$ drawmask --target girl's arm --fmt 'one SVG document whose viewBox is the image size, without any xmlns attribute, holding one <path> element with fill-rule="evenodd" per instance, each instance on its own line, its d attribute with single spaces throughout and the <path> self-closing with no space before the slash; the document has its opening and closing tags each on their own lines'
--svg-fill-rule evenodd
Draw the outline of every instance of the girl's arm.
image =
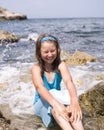
<svg viewBox="0 0 104 130">
<path fill-rule="evenodd" d="M 70 96 L 70 107 L 68 107 L 68 111 L 71 112 L 71 116 L 70 121 L 73 121 L 71 122 L 79 120 L 82 118 L 82 113 L 79 105 L 78 100 L 76 89 L 72 80 L 72 78 L 70 74 L 69 70 L 66 64 L 64 63 L 66 62 L 61 62 L 61 64 L 59 66 L 59 70 L 62 76 L 64 82 L 66 86 Z"/>
<path fill-rule="evenodd" d="M 41 71 L 39 65 L 34 65 L 32 69 L 32 77 L 35 88 L 43 99 L 50 104 L 56 113 L 61 116 L 68 121 L 69 121 L 69 118 L 67 112 L 66 114 L 67 110 L 66 112 L 66 107 L 57 101 L 49 92 L 45 87 L 41 76 Z"/>
</svg>

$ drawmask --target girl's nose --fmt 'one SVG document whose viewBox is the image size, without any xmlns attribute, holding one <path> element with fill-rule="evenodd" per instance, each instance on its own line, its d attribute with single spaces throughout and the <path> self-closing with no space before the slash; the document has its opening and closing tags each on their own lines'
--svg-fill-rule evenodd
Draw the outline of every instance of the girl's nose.
<svg viewBox="0 0 104 130">
<path fill-rule="evenodd" d="M 48 56 L 52 56 L 52 53 L 50 52 L 49 51 Z"/>
</svg>

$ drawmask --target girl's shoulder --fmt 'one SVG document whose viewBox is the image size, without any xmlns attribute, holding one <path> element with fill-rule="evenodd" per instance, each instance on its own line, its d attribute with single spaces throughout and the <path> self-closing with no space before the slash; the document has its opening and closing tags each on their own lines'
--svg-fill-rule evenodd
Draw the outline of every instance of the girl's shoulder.
<svg viewBox="0 0 104 130">
<path fill-rule="evenodd" d="M 31 67 L 34 68 L 40 68 L 39 64 L 37 63 L 36 63 Z"/>
<path fill-rule="evenodd" d="M 32 68 L 32 72 L 36 70 L 37 71 L 41 71 L 41 69 L 38 63 L 37 63 L 33 65 Z"/>
<path fill-rule="evenodd" d="M 59 73 L 62 69 L 66 68 L 66 63 L 63 61 L 61 61 L 58 67 L 58 69 Z"/>
<path fill-rule="evenodd" d="M 58 67 L 59 70 L 60 68 L 61 67 L 67 66 L 65 65 L 67 64 L 63 61 L 61 61 Z"/>
</svg>

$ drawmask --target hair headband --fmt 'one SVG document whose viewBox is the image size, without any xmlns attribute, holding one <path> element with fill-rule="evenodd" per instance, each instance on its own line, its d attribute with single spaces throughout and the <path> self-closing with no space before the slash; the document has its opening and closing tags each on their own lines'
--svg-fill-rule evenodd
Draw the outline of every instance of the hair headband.
<svg viewBox="0 0 104 130">
<path fill-rule="evenodd" d="M 47 37 L 43 37 L 41 40 L 41 43 L 49 40 L 52 41 L 56 41 L 56 39 L 55 38 L 50 36 L 45 36 Z"/>
</svg>

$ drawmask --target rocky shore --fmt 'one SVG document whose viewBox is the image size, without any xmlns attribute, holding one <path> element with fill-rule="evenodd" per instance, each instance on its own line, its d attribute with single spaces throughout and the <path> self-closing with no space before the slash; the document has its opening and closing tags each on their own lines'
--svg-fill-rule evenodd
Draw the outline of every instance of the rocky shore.
<svg viewBox="0 0 104 130">
<path fill-rule="evenodd" d="M 9 43 L 18 42 L 19 38 L 16 36 L 15 35 L 3 30 L 0 30 L 0 44 L 4 43 L 5 42 L 9 42 L 7 43 L 11 42 Z"/>
<path fill-rule="evenodd" d="M 91 89 L 87 91 L 87 92 L 79 96 L 79 102 L 82 109 L 83 115 L 83 119 L 84 129 L 87 130 L 104 130 L 104 82 L 100 82 Z M 2 104 L 4 105 L 0 105 L 0 130 L 54 130 L 61 130 L 58 125 L 53 128 L 46 129 L 43 124 L 40 118 L 37 117 L 33 115 L 15 115 L 12 113 L 10 108 L 8 104 Z"/>
<path fill-rule="evenodd" d="M 95 62 L 98 60 L 96 58 L 84 52 L 78 51 L 76 51 L 72 54 L 68 52 L 61 51 L 61 59 L 65 61 L 68 65 L 82 65 L 87 63 L 88 62 Z"/>
<path fill-rule="evenodd" d="M 88 91 L 84 94 L 82 94 L 79 98 L 80 105 L 82 109 L 83 115 L 83 122 L 85 130 L 104 130 L 104 82 L 101 82 L 99 83 L 92 88 L 92 89 Z"/>
<path fill-rule="evenodd" d="M 0 7 L 0 22 L 1 22 L 9 20 L 23 20 L 27 19 L 27 16 L 23 14 L 17 13 L 15 13 L 4 8 Z"/>
<path fill-rule="evenodd" d="M 83 115 L 83 122 L 85 130 L 104 130 L 104 75 L 97 76 L 99 77 L 95 77 L 102 81 L 94 86 L 93 87 L 93 88 L 89 90 L 85 93 L 79 96 L 79 102 L 82 109 Z M 4 104 L 0 104 L 0 130 L 61 130 L 58 125 L 53 128 L 46 129 L 43 124 L 40 118 L 30 114 L 23 114 L 15 115 L 12 111 L 8 103 Z M 96 58 L 84 52 L 77 51 L 72 54 L 62 51 L 61 54 L 61 58 L 69 65 L 82 65 L 87 63 L 88 62 L 96 62 L 97 60 Z M 17 14 L 2 8 L 1 6 L 0 9 L 0 22 L 6 21 L 9 20 L 22 20 L 27 19 L 27 16 L 25 15 Z M 18 42 L 19 38 L 16 36 L 15 35 L 3 30 L 0 30 L 0 44 L 2 44 L 6 42 L 8 44 L 14 42 Z M 0 90 L 5 89 L 7 89 L 9 85 L 9 82 L 3 82 L 5 83 L 0 83 Z M 27 79 L 27 77 L 25 76 L 20 78 L 22 79 L 20 80 L 24 80 L 22 81 L 27 82 L 27 80 L 31 80 L 31 77 Z M 2 95 L 2 91 L 0 94 Z M 19 105 L 17 104 L 16 104 L 17 106 Z"/>
<path fill-rule="evenodd" d="M 92 87 L 93 88 L 89 90 L 85 93 L 79 96 L 79 101 L 83 114 L 83 119 L 84 129 L 87 130 L 104 130 L 104 81 L 104 75 L 100 76 L 102 77 L 97 77 L 103 81 L 99 83 Z M 46 129 L 41 120 L 41 119 L 34 115 L 30 114 L 20 114 L 15 115 L 12 111 L 8 103 L 4 104 L 0 104 L 0 130 L 62 130 L 58 127 L 60 126 L 56 126 L 51 128 Z M 62 51 L 61 54 L 61 58 L 66 61 L 70 61 L 71 58 L 71 65 L 77 65 L 81 63 L 85 64 L 87 62 L 96 60 L 97 59 L 93 57 L 88 54 L 81 52 L 76 52 L 73 54 L 72 54 L 65 52 Z M 23 77 L 19 78 L 24 82 L 32 81 L 31 80 L 31 75 L 27 80 L 27 76 L 23 75 Z M 0 85 L 2 90 L 2 88 L 5 88 L 6 90 L 6 85 L 8 89 L 9 84 L 1 83 Z M 68 62 L 66 63 L 70 65 L 70 62 Z M 78 54 L 77 55 L 77 56 L 74 55 Z M 18 106 L 18 104 L 15 105 Z M 30 71 L 29 72 L 30 74 Z"/>
<path fill-rule="evenodd" d="M 23 20 L 27 19 L 27 16 L 23 14 L 17 13 L 15 13 L 4 8 L 0 7 L 0 22 L 2 22 L 10 20 Z M 0 44 L 4 42 L 12 42 L 10 43 L 15 42 L 16 42 L 20 39 L 18 37 L 13 34 L 10 33 L 5 30 L 0 30 Z"/>
</svg>

